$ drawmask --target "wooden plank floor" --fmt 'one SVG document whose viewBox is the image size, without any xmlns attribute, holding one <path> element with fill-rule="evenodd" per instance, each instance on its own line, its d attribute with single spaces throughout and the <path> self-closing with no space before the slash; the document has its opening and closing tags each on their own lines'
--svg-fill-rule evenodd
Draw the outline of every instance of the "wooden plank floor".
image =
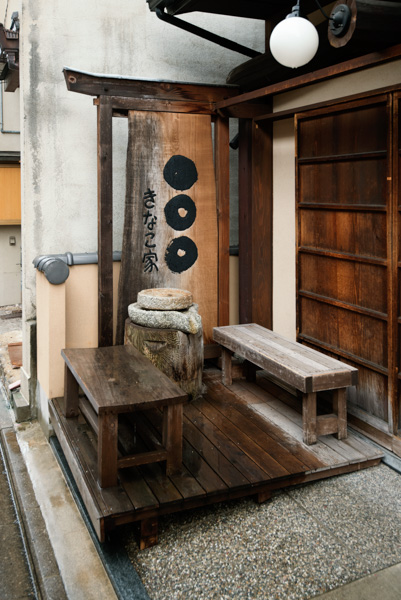
<svg viewBox="0 0 401 600">
<path fill-rule="evenodd" d="M 302 441 L 302 420 L 299 401 L 288 392 L 276 386 L 261 373 L 256 384 L 237 379 L 229 389 L 221 384 L 219 370 L 205 370 L 204 379 L 207 391 L 202 398 L 184 407 L 183 469 L 179 475 L 167 477 L 162 463 L 120 470 L 118 486 L 101 490 L 97 482 L 96 436 L 82 417 L 65 419 L 62 413 L 62 400 L 50 401 L 51 420 L 99 539 L 104 541 L 107 531 L 119 525 L 134 521 L 146 522 L 163 514 L 184 510 L 229 499 L 253 495 L 262 500 L 268 497 L 272 490 L 366 468 L 379 463 L 382 455 L 377 449 L 350 433 L 347 439 L 339 441 L 333 436 L 322 436 L 316 445 L 306 446 Z M 161 434 L 162 414 L 158 409 L 138 414 L 134 425 L 128 418 L 120 422 L 121 454 L 149 449 L 148 440 Z"/>
</svg>

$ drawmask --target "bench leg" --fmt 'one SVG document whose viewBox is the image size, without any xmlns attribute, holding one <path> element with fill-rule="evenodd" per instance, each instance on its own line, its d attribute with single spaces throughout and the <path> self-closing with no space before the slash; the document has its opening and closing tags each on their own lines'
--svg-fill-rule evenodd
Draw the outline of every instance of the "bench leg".
<svg viewBox="0 0 401 600">
<path fill-rule="evenodd" d="M 310 393 L 304 393 L 303 396 L 302 412 L 303 420 L 303 440 L 305 444 L 310 445 L 316 443 L 317 439 L 316 420 L 317 422 L 316 413 L 316 392 Z"/>
<path fill-rule="evenodd" d="M 64 378 L 64 414 L 66 418 L 74 417 L 78 416 L 79 412 L 78 404 L 79 400 L 79 385 L 74 376 L 71 372 L 66 363 L 65 365 Z"/>
<path fill-rule="evenodd" d="M 183 405 L 180 404 L 165 406 L 163 413 L 163 444 L 167 451 L 167 460 L 166 471 L 167 475 L 172 475 L 180 471 L 182 464 L 182 433 L 183 411 Z"/>
<path fill-rule="evenodd" d="M 245 361 L 244 368 L 246 380 L 249 382 L 255 383 L 256 381 L 256 377 L 257 367 L 252 363 L 248 361 Z"/>
<path fill-rule="evenodd" d="M 338 425 L 337 437 L 339 440 L 347 438 L 347 417 L 346 394 L 346 388 L 340 388 L 342 389 L 333 390 L 333 412 L 337 415 Z"/>
<path fill-rule="evenodd" d="M 117 471 L 118 449 L 118 415 L 106 413 L 107 414 L 100 414 L 98 420 L 98 471 L 99 483 L 102 488 L 110 487 L 117 485 Z"/>
<path fill-rule="evenodd" d="M 140 550 L 152 547 L 158 543 L 158 521 L 157 516 L 153 518 L 145 519 L 140 522 Z"/>
<path fill-rule="evenodd" d="M 222 347 L 222 383 L 227 386 L 233 385 L 232 384 L 232 352 Z"/>
</svg>

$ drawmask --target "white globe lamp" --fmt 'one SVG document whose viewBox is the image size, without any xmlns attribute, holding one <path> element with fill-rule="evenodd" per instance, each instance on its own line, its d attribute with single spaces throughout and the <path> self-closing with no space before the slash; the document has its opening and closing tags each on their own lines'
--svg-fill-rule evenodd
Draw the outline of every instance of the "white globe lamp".
<svg viewBox="0 0 401 600">
<path fill-rule="evenodd" d="M 293 8 L 293 12 L 290 14 L 274 28 L 270 37 L 270 49 L 273 56 L 279 63 L 286 67 L 295 68 L 305 65 L 314 57 L 317 51 L 319 43 L 319 37 L 316 29 L 310 21 L 299 16 L 299 7 L 298 5 Z"/>
</svg>

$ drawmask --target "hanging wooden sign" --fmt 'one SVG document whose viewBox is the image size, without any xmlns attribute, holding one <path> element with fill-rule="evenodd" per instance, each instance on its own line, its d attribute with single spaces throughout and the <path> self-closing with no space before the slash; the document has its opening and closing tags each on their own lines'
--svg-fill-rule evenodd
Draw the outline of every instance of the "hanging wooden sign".
<svg viewBox="0 0 401 600">
<path fill-rule="evenodd" d="M 137 293 L 144 289 L 163 287 L 181 288 L 190 291 L 202 317 L 205 344 L 212 341 L 212 328 L 218 324 L 218 241 L 215 180 L 210 115 L 142 112 L 129 111 L 129 130 L 125 216 L 119 289 L 119 301 L 117 325 L 117 344 L 123 343 L 124 327 L 128 305 L 137 301 Z"/>
</svg>

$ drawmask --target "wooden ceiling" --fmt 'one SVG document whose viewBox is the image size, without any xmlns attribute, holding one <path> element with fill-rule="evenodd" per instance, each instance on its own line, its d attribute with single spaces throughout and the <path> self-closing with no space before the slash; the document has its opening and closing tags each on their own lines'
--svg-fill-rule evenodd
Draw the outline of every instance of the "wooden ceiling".
<svg viewBox="0 0 401 600">
<path fill-rule="evenodd" d="M 333 7 L 341 2 L 348 5 L 352 11 L 352 23 L 349 33 L 341 39 L 340 47 L 333 47 L 329 41 L 328 32 L 328 21 L 320 14 L 316 0 L 301 0 L 303 15 L 308 17 L 317 27 L 320 40 L 318 52 L 311 62 L 295 71 L 277 63 L 271 55 L 268 48 L 268 39 L 270 30 L 289 13 L 296 0 L 147 0 L 150 10 L 160 9 L 173 16 L 196 11 L 258 19 L 266 21 L 266 53 L 246 61 L 240 61 L 237 67 L 227 75 L 227 83 L 239 85 L 244 91 L 251 90 L 272 84 L 346 61 L 373 52 L 379 52 L 400 42 L 401 20 L 401 0 L 340 0 L 336 2 L 325 0 L 319 2 L 329 15 Z"/>
</svg>

